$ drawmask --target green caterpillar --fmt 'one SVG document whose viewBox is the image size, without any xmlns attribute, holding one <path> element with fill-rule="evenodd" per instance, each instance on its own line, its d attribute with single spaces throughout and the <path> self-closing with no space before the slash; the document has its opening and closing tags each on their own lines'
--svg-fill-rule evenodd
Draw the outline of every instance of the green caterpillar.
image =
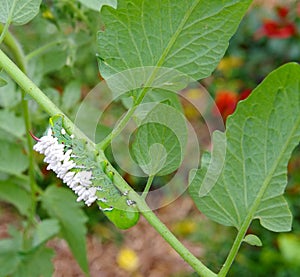
<svg viewBox="0 0 300 277">
<path fill-rule="evenodd" d="M 121 192 L 113 183 L 113 173 L 107 170 L 107 161 L 99 162 L 97 154 L 87 150 L 86 141 L 75 138 L 74 135 L 68 134 L 63 127 L 63 118 L 60 114 L 50 118 L 50 128 L 47 135 L 41 138 L 35 146 L 35 150 L 46 155 L 44 161 L 49 163 L 47 169 L 51 169 L 79 196 L 77 201 L 84 200 L 88 206 L 95 202 L 98 204 L 99 208 L 115 226 L 121 229 L 127 229 L 135 225 L 139 219 L 139 213 L 133 200 L 128 199 L 127 192 Z"/>
</svg>

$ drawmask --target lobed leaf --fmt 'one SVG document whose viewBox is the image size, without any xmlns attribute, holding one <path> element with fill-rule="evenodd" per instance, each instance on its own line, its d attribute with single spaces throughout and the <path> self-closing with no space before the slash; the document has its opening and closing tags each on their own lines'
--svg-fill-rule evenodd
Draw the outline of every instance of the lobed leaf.
<svg viewBox="0 0 300 277">
<path fill-rule="evenodd" d="M 240 229 L 243 224 L 249 225 L 252 220 L 259 219 L 262 226 L 270 230 L 278 232 L 288 231 L 291 229 L 292 217 L 286 201 L 282 195 L 287 184 L 287 164 L 293 149 L 300 141 L 300 68 L 298 64 L 289 63 L 272 72 L 253 92 L 248 99 L 239 103 L 235 112 L 227 121 L 226 133 L 215 132 L 213 136 L 213 149 L 210 162 L 205 164 L 191 179 L 190 193 L 200 211 L 213 220 L 227 226 L 233 226 Z"/>
</svg>

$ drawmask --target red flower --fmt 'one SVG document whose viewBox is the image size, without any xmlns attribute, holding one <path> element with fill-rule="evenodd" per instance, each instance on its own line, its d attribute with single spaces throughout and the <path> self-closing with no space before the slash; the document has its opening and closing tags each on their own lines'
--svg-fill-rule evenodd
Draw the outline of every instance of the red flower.
<svg viewBox="0 0 300 277">
<path fill-rule="evenodd" d="M 215 103 L 216 105 L 213 110 L 213 114 L 217 116 L 220 113 L 224 121 L 224 123 L 227 117 L 228 116 L 233 113 L 236 107 L 236 105 L 238 101 L 238 95 L 235 93 L 231 91 L 224 91 L 226 90 L 217 92 L 215 99 Z"/>
<path fill-rule="evenodd" d="M 283 19 L 286 18 L 289 12 L 289 9 L 286 7 L 282 6 L 278 6 L 276 9 L 277 13 L 278 16 Z"/>
<path fill-rule="evenodd" d="M 265 21 L 262 27 L 259 31 L 259 35 L 262 36 L 266 36 L 270 38 L 277 38 L 281 39 L 288 38 L 296 34 L 297 30 L 295 24 L 292 22 L 279 22 L 272 20 L 265 20 Z"/>
<path fill-rule="evenodd" d="M 213 110 L 213 114 L 217 117 L 220 113 L 225 123 L 227 117 L 234 112 L 237 104 L 240 100 L 244 100 L 245 99 L 249 96 L 252 91 L 252 89 L 244 89 L 240 94 L 236 94 L 235 92 L 225 90 L 219 91 L 217 93 L 215 99 L 215 105 L 216 105 Z"/>
</svg>

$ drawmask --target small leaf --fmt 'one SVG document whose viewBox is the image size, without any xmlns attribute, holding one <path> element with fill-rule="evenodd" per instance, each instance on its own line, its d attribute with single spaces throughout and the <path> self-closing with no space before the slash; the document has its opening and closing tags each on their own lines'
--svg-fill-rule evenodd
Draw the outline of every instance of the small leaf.
<svg viewBox="0 0 300 277">
<path fill-rule="evenodd" d="M 85 236 L 87 231 L 85 224 L 87 218 L 81 209 L 80 204 L 76 202 L 76 196 L 68 189 L 64 188 L 60 188 L 53 186 L 49 186 L 46 190 L 42 197 L 42 205 L 51 217 L 56 218 L 59 222 L 62 234 L 68 243 L 73 254 L 82 269 L 86 273 L 88 273 L 88 267 Z"/>
<path fill-rule="evenodd" d="M 46 219 L 39 223 L 36 228 L 33 235 L 33 240 L 32 247 L 36 247 L 39 246 L 49 240 L 50 238 L 59 233 L 60 229 L 59 222 L 55 219 Z"/>
<path fill-rule="evenodd" d="M 18 144 L 8 142 L 0 139 L 0 171 L 14 175 L 18 175 L 20 174 L 28 168 L 28 158 L 23 154 L 23 150 L 21 146 Z"/>
<path fill-rule="evenodd" d="M 38 14 L 40 5 L 42 0 L 0 0 L 0 22 L 5 23 L 10 19 L 12 23 L 17 25 L 21 25 L 25 24 L 35 17 Z M 11 10 L 15 1 L 15 4 L 13 12 L 11 18 L 10 17 Z"/>
<path fill-rule="evenodd" d="M 9 203 L 14 205 L 19 211 L 22 215 L 29 215 L 30 211 L 31 203 L 31 197 L 28 191 L 27 191 L 16 184 L 9 181 L 0 181 L 0 198 L 1 200 Z"/>
<path fill-rule="evenodd" d="M 112 7 L 116 9 L 117 5 L 117 0 L 77 0 L 87 7 L 96 11 L 100 11 L 103 6 L 107 5 Z"/>
<path fill-rule="evenodd" d="M 269 74 L 266 78 L 252 93 L 247 99 L 239 103 L 234 114 L 227 119 L 225 133 L 215 132 L 213 136 L 213 150 L 209 164 L 198 170 L 190 185 L 190 193 L 200 211 L 213 220 L 227 226 L 233 226 L 240 230 L 242 225 L 247 226 L 255 219 L 259 219 L 262 226 L 272 231 L 281 232 L 291 230 L 292 216 L 287 203 L 282 194 L 287 184 L 287 163 L 293 150 L 300 141 L 300 83 L 299 79 L 300 73 L 299 64 L 289 63 Z"/>
<path fill-rule="evenodd" d="M 260 246 L 258 247 L 262 246 L 262 243 L 258 236 L 252 234 L 248 234 L 243 240 L 245 242 L 249 244 L 249 245 L 256 246 Z"/>
<path fill-rule="evenodd" d="M 17 138 L 21 138 L 25 133 L 25 128 L 24 121 L 21 117 L 17 117 L 14 113 L 7 110 L 0 110 L 0 129 L 1 129 L 6 132 L 8 136 L 14 136 Z"/>
</svg>

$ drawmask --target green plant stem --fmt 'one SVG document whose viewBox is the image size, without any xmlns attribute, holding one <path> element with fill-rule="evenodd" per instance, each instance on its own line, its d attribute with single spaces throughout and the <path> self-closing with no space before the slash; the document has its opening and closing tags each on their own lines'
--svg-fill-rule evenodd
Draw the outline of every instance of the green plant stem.
<svg viewBox="0 0 300 277">
<path fill-rule="evenodd" d="M 40 105 L 50 116 L 57 114 L 64 114 L 45 94 L 26 76 L 13 61 L 9 59 L 5 53 L 0 49 L 0 66 L 11 76 L 14 81 Z M 70 121 L 65 115 L 65 120 L 68 127 L 73 126 Z"/>
<path fill-rule="evenodd" d="M 154 175 L 150 175 L 152 176 L 149 176 L 144 190 L 141 196 L 144 200 L 145 199 L 149 191 L 153 181 L 154 177 Z"/>
<path fill-rule="evenodd" d="M 136 100 L 135 101 L 133 105 L 127 112 L 123 118 L 119 121 L 117 125 L 109 135 L 101 142 L 97 145 L 98 148 L 104 151 L 113 139 L 114 138 L 121 133 L 121 132 L 125 127 L 132 116 L 139 105 L 143 100 L 147 92 L 148 92 L 155 77 L 159 68 L 157 67 L 152 73 L 149 77 Z"/>
<path fill-rule="evenodd" d="M 217 276 L 217 275 L 200 262 L 183 244 L 179 241 L 178 240 L 173 234 L 157 217 L 152 211 L 148 210 L 149 211 L 143 211 L 141 212 L 146 219 L 155 229 L 172 247 L 200 276 L 211 277 Z M 140 208 L 141 204 L 141 203 L 137 204 Z"/>
<path fill-rule="evenodd" d="M 156 66 L 151 74 L 143 85 L 143 87 L 133 106 L 128 110 L 126 114 L 118 124 L 116 127 L 98 146 L 103 150 L 106 148 L 113 139 L 115 137 L 121 132 L 128 122 L 138 106 L 143 100 L 150 87 L 151 87 L 156 76 L 164 62 L 166 57 L 168 53 L 172 47 L 179 33 L 188 17 L 186 14 L 186 18 L 181 22 L 182 26 L 181 27 L 177 29 L 177 33 L 172 37 L 172 39 L 167 46 L 156 65 Z M 194 9 L 197 2 L 195 2 L 194 7 L 193 5 L 190 9 L 190 13 Z"/>
<path fill-rule="evenodd" d="M 38 48 L 26 55 L 26 60 L 28 61 L 33 58 L 43 54 L 49 50 L 53 49 L 51 48 L 59 45 L 65 43 L 63 42 L 67 42 L 67 39 L 61 39 L 59 40 L 53 41 L 42 46 Z"/>
<path fill-rule="evenodd" d="M 185 261 L 193 267 L 196 272 L 205 277 L 213 277 L 217 276 L 192 254 L 171 232 L 156 216 L 147 205 L 143 198 L 138 195 L 126 182 L 110 163 L 108 165 L 108 169 L 114 173 L 115 184 L 121 192 L 129 191 L 129 198 L 135 201 L 138 208 L 147 220 L 157 231 L 178 253 Z M 64 115 L 62 111 L 26 76 L 0 49 L 0 65 L 19 85 L 23 90 L 33 97 L 40 106 L 51 116 L 58 114 Z M 86 140 L 91 148 L 95 146 L 79 129 L 75 127 L 71 120 L 64 116 L 64 125 L 69 130 L 73 130 L 75 135 Z M 99 159 L 106 160 L 104 152 L 100 150 L 99 153 Z"/>
<path fill-rule="evenodd" d="M 7 21 L 4 26 L 4 28 L 2 24 L 1 26 L 1 30 L 0 28 L 1 31 L 0 42 L 0 45 L 4 40 L 7 34 L 9 26 L 10 26 L 10 21 Z"/>
<path fill-rule="evenodd" d="M 133 107 L 129 109 L 125 115 L 119 122 L 117 125 L 110 134 L 101 141 L 97 146 L 99 149 L 104 150 L 106 149 L 114 137 L 115 138 L 118 134 L 122 133 L 121 132 L 127 124 L 130 119 L 138 106 L 139 105 L 134 105 Z"/>
<path fill-rule="evenodd" d="M 249 224 L 243 224 L 242 228 L 239 231 L 235 239 L 230 251 L 222 268 L 218 274 L 219 277 L 225 277 L 227 274 L 237 254 L 245 236 L 249 226 Z M 247 223 L 249 222 L 244 221 Z"/>
<path fill-rule="evenodd" d="M 24 58 L 25 60 L 24 54 L 20 45 L 10 32 L 7 32 L 4 39 L 4 44 L 8 47 L 9 51 L 13 54 L 16 64 L 21 65 L 24 63 Z M 4 31 L 4 26 L 0 24 L 0 32 L 3 33 Z"/>
<path fill-rule="evenodd" d="M 114 173 L 114 181 L 115 183 L 121 191 L 129 191 L 128 195 L 129 199 L 135 201 L 137 206 L 141 213 L 154 229 L 164 238 L 167 243 L 171 245 L 174 250 L 190 265 L 200 276 L 207 277 L 216 277 L 217 275 L 208 268 L 189 251 L 173 234 L 159 219 L 150 208 L 142 197 L 137 193 L 130 187 L 128 189 L 128 185 L 126 182 L 114 167 L 113 168 L 109 162 L 106 169 Z M 104 155 L 102 151 L 98 155 Z"/>
</svg>

